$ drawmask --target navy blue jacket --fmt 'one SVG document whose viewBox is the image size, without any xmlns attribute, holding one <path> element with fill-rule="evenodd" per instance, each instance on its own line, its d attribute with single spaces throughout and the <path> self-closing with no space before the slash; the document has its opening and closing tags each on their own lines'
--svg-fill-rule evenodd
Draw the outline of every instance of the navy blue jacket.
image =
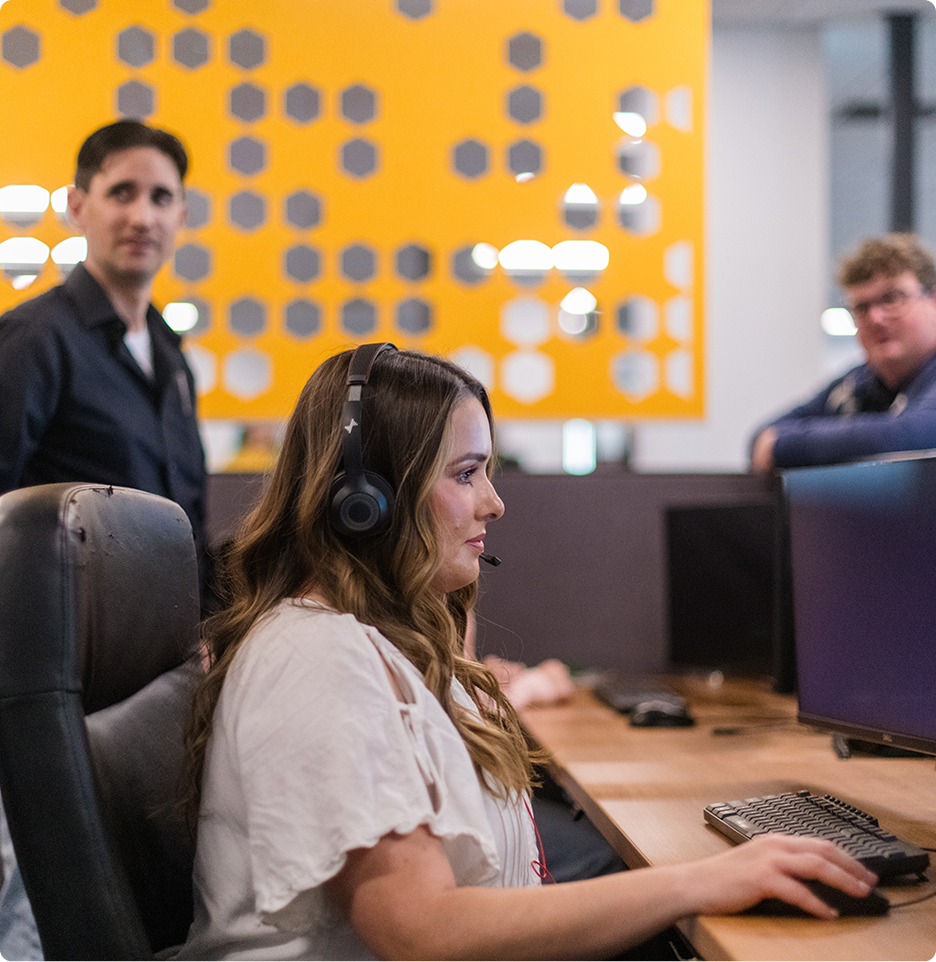
<svg viewBox="0 0 936 962">
<path fill-rule="evenodd" d="M 771 423 L 778 435 L 772 454 L 777 468 L 785 468 L 842 463 L 890 453 L 936 449 L 936 354 L 899 390 L 889 390 L 866 364 L 855 368 L 810 399 Z"/>
<path fill-rule="evenodd" d="M 199 548 L 205 547 L 206 468 L 195 412 L 194 379 L 181 351 L 180 339 L 151 304 L 146 317 L 152 344 L 154 373 L 152 380 L 141 369 L 122 340 L 127 329 L 104 292 L 85 267 L 79 263 L 64 283 L 16 307 L 0 317 L 0 492 L 32 485 L 65 481 L 111 484 L 144 490 L 177 501 L 190 518 Z"/>
</svg>

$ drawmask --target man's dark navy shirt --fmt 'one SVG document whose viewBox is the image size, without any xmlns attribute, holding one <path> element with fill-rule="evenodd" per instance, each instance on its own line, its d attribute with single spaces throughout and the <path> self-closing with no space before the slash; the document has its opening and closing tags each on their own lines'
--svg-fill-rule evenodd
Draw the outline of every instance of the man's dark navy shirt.
<svg viewBox="0 0 936 962">
<path fill-rule="evenodd" d="M 0 492 L 32 485 L 65 481 L 99 483 L 141 489 L 176 501 L 189 516 L 200 550 L 205 547 L 206 468 L 196 417 L 194 379 L 181 350 L 181 341 L 151 304 L 146 317 L 152 345 L 153 377 L 146 375 L 124 343 L 126 327 L 95 278 L 79 263 L 64 283 L 0 316 Z"/>
</svg>

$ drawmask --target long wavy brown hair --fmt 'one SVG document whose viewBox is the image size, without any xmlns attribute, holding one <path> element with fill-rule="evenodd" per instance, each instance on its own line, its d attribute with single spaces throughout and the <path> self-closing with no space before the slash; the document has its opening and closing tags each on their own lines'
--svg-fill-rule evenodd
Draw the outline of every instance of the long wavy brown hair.
<svg viewBox="0 0 936 962">
<path fill-rule="evenodd" d="M 409 351 L 383 351 L 376 359 L 364 395 L 361 431 L 365 465 L 390 482 L 396 494 L 391 527 L 383 534 L 350 542 L 335 533 L 328 520 L 329 491 L 341 465 L 341 418 L 352 351 L 329 358 L 309 377 L 289 421 L 280 455 L 258 506 L 248 516 L 224 559 L 222 580 L 227 606 L 205 624 L 209 668 L 195 695 L 187 731 L 187 773 L 184 806 L 193 826 L 197 818 L 201 778 L 214 710 L 228 670 L 255 623 L 282 600 L 315 592 L 337 610 L 353 614 L 360 622 L 374 626 L 413 663 L 458 730 L 487 790 L 493 794 L 530 788 L 534 763 L 543 759 L 525 737 L 516 714 L 487 668 L 463 654 L 468 615 L 476 599 L 476 582 L 442 596 L 430 586 L 441 562 L 429 499 L 445 458 L 453 411 L 460 402 L 473 396 L 481 403 L 494 430 L 490 404 L 483 385 L 460 368 L 444 359 Z M 457 678 L 472 696 L 478 713 L 466 710 L 451 697 L 451 679 Z"/>
</svg>

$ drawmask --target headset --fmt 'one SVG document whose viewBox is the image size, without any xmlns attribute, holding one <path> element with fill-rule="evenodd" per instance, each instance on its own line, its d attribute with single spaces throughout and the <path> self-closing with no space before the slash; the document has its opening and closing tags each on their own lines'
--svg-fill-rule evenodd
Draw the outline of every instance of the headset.
<svg viewBox="0 0 936 962">
<path fill-rule="evenodd" d="M 390 526 L 395 499 L 392 487 L 382 476 L 364 468 L 361 434 L 362 408 L 362 390 L 369 380 L 375 360 L 383 351 L 397 351 L 396 345 L 386 342 L 361 345 L 355 350 L 350 362 L 347 383 L 349 389 L 342 416 L 342 470 L 332 484 L 329 500 L 329 520 L 336 532 L 348 538 L 358 538 L 382 533 Z"/>
</svg>

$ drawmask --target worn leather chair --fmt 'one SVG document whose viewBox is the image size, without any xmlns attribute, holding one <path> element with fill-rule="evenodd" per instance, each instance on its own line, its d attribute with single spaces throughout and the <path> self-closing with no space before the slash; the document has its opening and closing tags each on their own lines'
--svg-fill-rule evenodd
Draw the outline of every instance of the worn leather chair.
<svg viewBox="0 0 936 962">
<path fill-rule="evenodd" d="M 192 686 L 197 678 L 198 583 L 193 534 L 184 512 L 169 500 L 134 490 L 85 484 L 54 484 L 12 491 L 0 497 L 0 789 L 19 866 L 47 959 L 144 959 L 184 940 L 192 915 L 192 868 L 194 844 L 174 806 L 182 757 L 182 731 Z"/>
</svg>

